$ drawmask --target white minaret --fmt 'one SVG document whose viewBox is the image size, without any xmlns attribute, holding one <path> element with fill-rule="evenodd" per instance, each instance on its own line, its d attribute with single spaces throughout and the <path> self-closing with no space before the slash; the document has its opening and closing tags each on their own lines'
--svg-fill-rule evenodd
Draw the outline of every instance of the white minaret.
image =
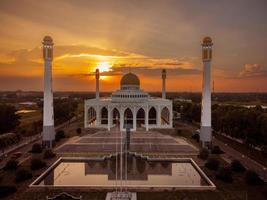
<svg viewBox="0 0 267 200">
<path fill-rule="evenodd" d="M 202 145 L 202 147 L 210 148 L 212 140 L 211 118 L 211 69 L 212 49 L 212 44 L 213 46 L 212 39 L 209 37 L 205 37 L 203 40 L 202 47 L 202 52 L 203 68 L 203 72 L 202 93 L 202 103 L 201 122 L 200 137 L 200 141 Z"/>
<path fill-rule="evenodd" d="M 166 99 L 166 69 L 163 69 L 162 72 L 162 98 Z"/>
<path fill-rule="evenodd" d="M 96 69 L 95 73 L 96 85 L 96 99 L 99 99 L 99 80 L 100 78 L 99 69 Z"/>
<path fill-rule="evenodd" d="M 43 100 L 44 98 L 43 105 L 43 133 L 42 138 L 43 146 L 47 148 L 49 148 L 53 147 L 54 142 L 55 138 L 54 119 L 53 101 L 52 80 L 52 70 L 53 50 L 53 41 L 51 37 L 49 36 L 45 36 L 43 40 L 43 48 L 44 68 L 44 95 Z"/>
</svg>

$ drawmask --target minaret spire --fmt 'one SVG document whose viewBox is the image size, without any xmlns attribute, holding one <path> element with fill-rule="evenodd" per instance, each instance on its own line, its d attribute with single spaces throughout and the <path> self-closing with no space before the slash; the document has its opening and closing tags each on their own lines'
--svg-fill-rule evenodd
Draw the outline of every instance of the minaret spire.
<svg viewBox="0 0 267 200">
<path fill-rule="evenodd" d="M 99 99 L 99 83 L 100 75 L 98 67 L 95 72 L 96 84 L 96 99 Z"/>
<path fill-rule="evenodd" d="M 165 99 L 166 99 L 166 69 L 163 69 L 162 72 L 162 98 Z"/>
<path fill-rule="evenodd" d="M 203 68 L 203 72 L 202 93 L 202 106 L 201 119 L 200 140 L 202 144 L 202 147 L 205 147 L 210 148 L 211 146 L 212 137 L 211 120 L 211 72 L 212 48 L 213 45 L 212 40 L 210 37 L 205 37 L 203 40 L 202 47 L 202 52 Z"/>
<path fill-rule="evenodd" d="M 49 36 L 45 36 L 42 43 L 43 45 L 43 49 L 44 69 L 44 95 L 43 100 L 44 98 L 43 105 L 43 126 L 42 141 L 43 145 L 45 148 L 49 148 L 53 147 L 55 138 L 54 119 L 53 99 L 52 82 L 52 70 L 53 50 L 53 41 L 51 37 Z"/>
</svg>

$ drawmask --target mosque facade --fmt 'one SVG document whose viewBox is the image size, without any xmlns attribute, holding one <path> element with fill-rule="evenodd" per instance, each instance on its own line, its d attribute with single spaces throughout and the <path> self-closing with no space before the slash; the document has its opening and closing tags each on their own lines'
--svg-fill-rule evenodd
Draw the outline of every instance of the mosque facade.
<svg viewBox="0 0 267 200">
<path fill-rule="evenodd" d="M 120 83 L 120 89 L 112 93 L 110 98 L 99 98 L 99 70 L 96 70 L 96 98 L 85 100 L 84 108 L 85 110 L 84 122 L 85 128 L 93 127 L 98 128 L 105 128 L 109 130 L 116 127 L 123 131 L 128 127 L 133 131 L 140 130 L 147 130 L 154 128 L 172 128 L 173 126 L 172 101 L 167 99 L 166 98 L 165 86 L 166 70 L 162 70 L 162 98 L 153 97 L 149 94 L 140 88 L 140 79 L 136 74 L 129 72 L 122 77 Z"/>
</svg>

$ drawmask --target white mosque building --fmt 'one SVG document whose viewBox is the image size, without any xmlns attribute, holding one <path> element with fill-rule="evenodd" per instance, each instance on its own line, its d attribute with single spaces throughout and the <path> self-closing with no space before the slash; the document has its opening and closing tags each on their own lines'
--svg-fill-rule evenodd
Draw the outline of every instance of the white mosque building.
<svg viewBox="0 0 267 200">
<path fill-rule="evenodd" d="M 117 126 L 123 131 L 128 127 L 133 131 L 140 130 L 142 129 L 147 131 L 152 128 L 172 128 L 173 126 L 172 101 L 167 99 L 166 98 L 165 82 L 166 78 L 166 70 L 162 70 L 162 98 L 156 98 L 151 96 L 140 88 L 140 80 L 136 74 L 130 72 L 126 74 L 121 78 L 120 85 L 120 89 L 112 93 L 111 98 L 99 98 L 99 71 L 97 68 L 96 73 L 96 98 L 85 100 L 85 113 L 84 122 L 85 128 L 93 127 L 98 128 L 106 128 L 108 131 Z"/>
</svg>

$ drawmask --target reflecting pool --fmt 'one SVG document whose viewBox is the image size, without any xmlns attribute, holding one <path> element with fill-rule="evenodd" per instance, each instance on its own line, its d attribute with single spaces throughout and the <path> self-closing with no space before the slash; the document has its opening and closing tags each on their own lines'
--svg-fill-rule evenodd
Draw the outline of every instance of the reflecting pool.
<svg viewBox="0 0 267 200">
<path fill-rule="evenodd" d="M 92 187 L 105 187 L 110 188 L 114 186 L 122 184 L 129 187 L 138 188 L 158 187 L 169 188 L 203 187 L 208 186 L 215 187 L 212 182 L 208 179 L 198 166 L 190 159 L 176 160 L 150 160 L 137 157 L 128 157 L 128 161 L 127 164 L 124 162 L 125 158 L 121 163 L 119 158 L 112 157 L 104 160 L 67 160 L 62 159 L 49 169 L 32 184 L 36 186 L 77 186 L 81 187 L 85 186 Z M 122 165 L 122 172 L 120 169 Z"/>
</svg>

